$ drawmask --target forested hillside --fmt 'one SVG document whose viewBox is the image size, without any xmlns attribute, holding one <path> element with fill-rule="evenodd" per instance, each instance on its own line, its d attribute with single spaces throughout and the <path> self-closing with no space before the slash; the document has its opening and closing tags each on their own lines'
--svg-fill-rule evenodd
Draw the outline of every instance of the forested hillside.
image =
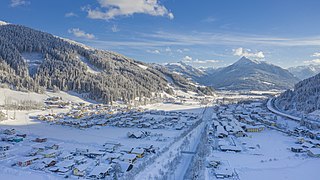
<svg viewBox="0 0 320 180">
<path fill-rule="evenodd" d="M 116 53 L 108 51 L 98 50 L 54 36 L 50 34 L 31 29 L 23 26 L 10 24 L 0 26 L 0 83 L 8 84 L 13 88 L 19 90 L 26 90 L 40 92 L 46 89 L 59 89 L 65 91 L 74 91 L 80 93 L 88 93 L 89 98 L 109 103 L 116 100 L 121 100 L 127 102 L 138 97 L 150 97 L 153 95 L 164 91 L 171 92 L 166 77 L 163 73 L 149 65 L 141 62 L 136 61 Z M 184 90 L 194 89 L 191 85 L 187 85 Z M 38 56 L 38 60 L 32 59 L 34 53 Z"/>
<path fill-rule="evenodd" d="M 293 90 L 288 90 L 283 93 L 276 99 L 276 103 L 278 107 L 285 111 L 290 110 L 303 112 L 308 113 L 310 113 L 316 110 L 320 110 L 320 74 L 317 74 L 317 75 L 310 78 L 304 80 L 300 82 L 295 85 Z"/>
</svg>

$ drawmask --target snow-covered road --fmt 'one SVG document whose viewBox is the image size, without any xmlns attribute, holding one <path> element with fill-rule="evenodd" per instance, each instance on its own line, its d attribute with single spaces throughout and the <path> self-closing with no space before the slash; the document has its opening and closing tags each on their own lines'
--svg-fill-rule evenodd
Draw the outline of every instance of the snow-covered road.
<svg viewBox="0 0 320 180">
<path fill-rule="evenodd" d="M 213 112 L 213 108 L 209 107 L 204 110 L 202 118 L 202 122 L 195 128 L 185 136 L 170 146 L 169 150 L 160 155 L 152 164 L 148 166 L 138 174 L 134 178 L 138 180 L 149 179 L 153 179 L 157 177 L 162 177 L 167 174 L 168 179 L 183 179 L 192 161 L 192 155 L 190 154 L 180 153 L 183 151 L 192 152 L 196 152 L 201 136 L 204 131 L 205 126 L 208 119 L 211 118 Z M 187 148 L 181 149 L 187 138 L 188 143 Z M 180 159 L 179 160 L 178 164 L 174 165 L 176 161 L 176 159 Z"/>
</svg>

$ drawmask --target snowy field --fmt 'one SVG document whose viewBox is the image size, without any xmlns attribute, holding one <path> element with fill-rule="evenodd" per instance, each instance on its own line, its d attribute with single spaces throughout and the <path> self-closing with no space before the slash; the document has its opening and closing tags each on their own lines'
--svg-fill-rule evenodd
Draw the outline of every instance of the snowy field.
<svg viewBox="0 0 320 180">
<path fill-rule="evenodd" d="M 301 179 L 316 180 L 318 175 L 317 171 L 320 166 L 320 160 L 316 158 L 311 158 L 305 154 L 297 155 L 291 152 L 289 148 L 290 146 L 295 145 L 295 140 L 293 137 L 289 137 L 281 133 L 274 130 L 266 130 L 260 133 L 248 133 L 249 137 L 239 139 L 240 143 L 246 143 L 247 145 L 243 145 L 244 151 L 239 153 L 229 152 L 213 151 L 212 153 L 214 157 L 227 161 L 231 168 L 233 168 L 238 174 L 240 179 L 251 180 L 257 179 L 257 177 L 264 180 L 277 179 L 284 179 L 297 180 Z M 257 149 L 252 150 L 248 148 L 249 144 Z"/>
<path fill-rule="evenodd" d="M 17 143 L 12 150 L 7 153 L 10 160 L 6 159 L 1 161 L 1 166 L 3 167 L 0 171 L 1 177 L 6 177 L 10 179 L 21 179 L 27 175 L 31 175 L 32 179 L 58 179 L 63 177 L 50 172 L 39 171 L 33 170 L 27 167 L 10 167 L 15 161 L 24 156 L 23 150 L 29 149 L 31 143 L 31 139 L 40 138 L 46 138 L 52 143 L 60 144 L 61 148 L 60 151 L 72 151 L 78 148 L 98 149 L 102 147 L 105 142 L 119 142 L 123 146 L 130 147 L 153 146 L 157 151 L 161 151 L 171 145 L 176 138 L 187 129 L 182 130 L 166 129 L 136 128 L 123 128 L 111 126 L 93 127 L 86 129 L 79 129 L 72 127 L 52 124 L 29 118 L 40 114 L 44 115 L 50 113 L 65 113 L 69 111 L 69 109 L 54 108 L 54 109 L 23 111 L 8 111 L 9 116 L 9 120 L 7 120 L 0 122 L 0 129 L 14 129 L 21 134 L 27 134 L 26 140 L 21 143 Z M 44 94 L 28 93 L 19 92 L 6 89 L 0 89 L 1 93 L 6 95 L 0 97 L 0 104 L 4 104 L 6 100 L 14 101 L 29 100 L 42 102 L 49 97 L 57 96 L 61 97 L 65 100 L 80 103 L 90 103 L 77 96 L 63 92 L 55 93 L 48 92 Z M 163 110 L 178 111 L 199 114 L 200 116 L 204 109 L 205 108 L 198 105 L 161 104 L 155 104 L 157 105 L 146 106 L 143 108 L 158 110 Z M 151 136 L 143 139 L 128 138 L 127 133 L 136 131 L 147 131 L 153 134 L 161 134 L 161 141 L 158 141 L 156 137 Z M 147 156 L 146 157 L 138 160 L 135 165 L 139 165 L 139 164 L 151 157 Z"/>
</svg>

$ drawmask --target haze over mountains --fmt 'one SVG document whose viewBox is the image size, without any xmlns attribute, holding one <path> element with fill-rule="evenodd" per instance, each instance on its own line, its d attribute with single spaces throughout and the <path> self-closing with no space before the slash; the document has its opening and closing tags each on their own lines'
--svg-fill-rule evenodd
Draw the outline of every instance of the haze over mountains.
<svg viewBox="0 0 320 180">
<path fill-rule="evenodd" d="M 172 83 L 172 85 L 185 91 L 190 90 L 201 93 L 201 87 L 197 87 L 191 84 L 184 78 L 177 74 L 173 74 L 165 69 L 157 67 L 134 60 L 113 52 L 100 50 L 85 46 L 66 39 L 61 38 L 23 26 L 1 23 L 0 30 L 0 82 L 10 85 L 13 89 L 40 92 L 46 89 L 59 89 L 65 91 L 74 91 L 80 93 L 87 93 L 89 98 L 102 101 L 108 103 L 118 100 L 126 102 L 137 98 L 150 97 L 162 92 L 173 93 L 172 87 L 167 84 Z"/>
<path fill-rule="evenodd" d="M 311 65 L 300 66 L 288 68 L 289 72 L 290 72 L 298 78 L 302 80 L 309 78 L 316 75 L 316 74 L 320 73 L 320 65 L 310 64 Z"/>
</svg>

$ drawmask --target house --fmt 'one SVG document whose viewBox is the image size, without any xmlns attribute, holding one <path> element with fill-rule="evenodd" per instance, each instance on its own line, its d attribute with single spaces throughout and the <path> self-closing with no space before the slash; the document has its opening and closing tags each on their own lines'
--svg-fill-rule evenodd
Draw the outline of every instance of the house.
<svg viewBox="0 0 320 180">
<path fill-rule="evenodd" d="M 5 129 L 3 133 L 3 134 L 10 135 L 14 135 L 16 133 L 15 129 Z"/>
<path fill-rule="evenodd" d="M 49 167 L 54 166 L 57 162 L 55 159 L 51 158 L 44 158 L 46 159 L 42 159 L 42 163 L 45 164 L 45 167 Z"/>
<path fill-rule="evenodd" d="M 106 152 L 108 152 L 112 153 L 116 150 L 117 146 L 118 145 L 112 144 L 107 144 L 107 143 L 103 145 L 105 149 Z"/>
<path fill-rule="evenodd" d="M 36 138 L 36 139 L 32 141 L 37 142 L 39 142 L 40 143 L 48 141 L 47 140 L 47 138 Z"/>
<path fill-rule="evenodd" d="M 216 136 L 220 138 L 228 137 L 228 132 L 226 131 L 225 130 L 222 126 L 218 125 L 220 126 L 217 126 L 216 132 Z"/>
<path fill-rule="evenodd" d="M 315 157 L 320 158 L 320 148 L 311 148 L 307 150 L 307 154 L 312 157 Z"/>
<path fill-rule="evenodd" d="M 51 158 L 56 156 L 57 152 L 55 150 L 51 149 L 50 149 L 48 150 L 47 150 L 41 153 L 43 156 L 43 157 L 47 158 Z"/>
<path fill-rule="evenodd" d="M 44 163 L 40 162 L 35 162 L 37 163 L 33 163 L 30 167 L 31 169 L 36 170 L 43 170 L 47 167 L 46 166 Z"/>
<path fill-rule="evenodd" d="M 241 148 L 237 146 L 223 145 L 221 147 L 220 145 L 220 150 L 223 151 L 228 151 L 241 152 L 242 149 Z"/>
<path fill-rule="evenodd" d="M 29 157 L 22 157 L 21 160 L 20 158 L 16 164 L 21 167 L 25 167 L 31 165 L 34 159 Z"/>
<path fill-rule="evenodd" d="M 111 165 L 101 164 L 99 165 L 94 167 L 90 174 L 89 175 L 90 178 L 97 179 L 104 179 L 108 174 L 109 176 L 110 171 L 112 170 Z"/>
<path fill-rule="evenodd" d="M 245 125 L 245 131 L 248 132 L 260 132 L 264 130 L 264 126 L 260 125 L 255 126 L 249 125 Z"/>
<path fill-rule="evenodd" d="M 87 164 L 83 164 L 79 165 L 73 169 L 73 175 L 78 176 L 84 176 L 86 175 L 86 171 L 90 165 L 89 163 L 85 163 Z"/>
<path fill-rule="evenodd" d="M 229 178 L 233 176 L 233 172 L 232 169 L 226 168 L 220 168 L 222 169 L 217 169 L 215 170 L 215 174 L 216 178 L 221 179 L 225 178 Z"/>
<path fill-rule="evenodd" d="M 63 173 L 68 171 L 72 169 L 75 165 L 75 163 L 71 160 L 67 160 L 59 162 L 54 166 L 58 168 L 57 172 L 61 172 Z M 54 170 L 54 168 L 51 169 Z"/>
<path fill-rule="evenodd" d="M 139 139 L 145 137 L 145 134 L 141 131 L 137 131 L 135 132 L 128 132 L 127 135 L 129 138 L 134 138 Z"/>
<path fill-rule="evenodd" d="M 181 130 L 185 127 L 184 126 L 183 124 L 179 124 L 175 126 L 175 130 Z"/>
<path fill-rule="evenodd" d="M 73 159 L 76 164 L 82 164 L 88 161 L 86 159 L 84 156 L 77 156 Z"/>
<path fill-rule="evenodd" d="M 135 154 L 123 154 L 120 158 L 121 160 L 132 164 L 137 160 L 137 158 Z"/>
<path fill-rule="evenodd" d="M 12 137 L 8 140 L 11 142 L 17 142 L 15 143 L 20 142 L 24 140 L 23 137 L 15 136 L 13 137 Z"/>
<path fill-rule="evenodd" d="M 142 149 L 138 148 L 134 148 L 131 152 L 131 154 L 135 154 L 137 157 L 138 158 L 142 158 L 144 155 L 144 149 L 140 148 Z"/>
<path fill-rule="evenodd" d="M 300 146 L 293 146 L 295 147 L 291 147 L 291 151 L 295 153 L 299 153 L 303 152 L 304 149 Z"/>
<path fill-rule="evenodd" d="M 57 150 L 59 147 L 59 145 L 54 143 L 47 143 L 46 145 L 45 143 L 45 148 L 48 149 L 52 149 Z"/>
<path fill-rule="evenodd" d="M 17 134 L 16 136 L 24 138 L 26 138 L 27 135 L 25 134 Z"/>
<path fill-rule="evenodd" d="M 101 158 L 104 160 L 112 161 L 116 159 L 119 159 L 120 158 L 122 154 L 120 153 L 107 153 Z"/>
<path fill-rule="evenodd" d="M 216 168 L 222 163 L 220 161 L 216 160 L 208 160 L 208 167 L 210 168 L 211 167 Z"/>
<path fill-rule="evenodd" d="M 122 161 L 115 162 L 118 164 L 118 165 L 120 172 L 124 173 L 130 171 L 133 167 L 134 166 L 130 163 Z"/>
<path fill-rule="evenodd" d="M 76 155 L 83 155 L 89 152 L 89 149 L 80 148 L 76 148 L 75 156 Z"/>
<path fill-rule="evenodd" d="M 87 153 L 84 155 L 90 158 L 95 158 L 100 157 L 104 155 L 104 152 L 100 151 L 91 151 Z"/>
<path fill-rule="evenodd" d="M 74 157 L 73 156 L 70 152 L 64 151 L 58 156 L 58 159 L 63 160 L 70 160 Z"/>
</svg>

